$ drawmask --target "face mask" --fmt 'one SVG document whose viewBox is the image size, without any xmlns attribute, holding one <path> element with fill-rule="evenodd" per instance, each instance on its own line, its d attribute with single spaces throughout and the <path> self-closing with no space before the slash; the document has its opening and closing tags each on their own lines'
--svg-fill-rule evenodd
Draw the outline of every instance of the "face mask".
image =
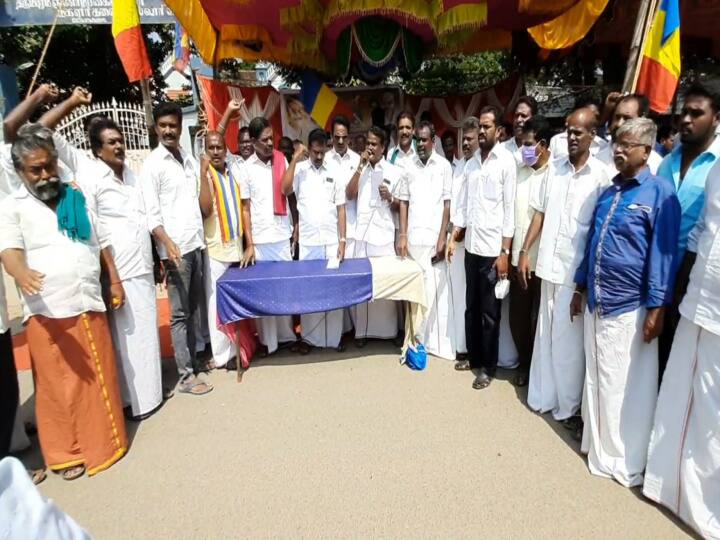
<svg viewBox="0 0 720 540">
<path fill-rule="evenodd" d="M 522 160 L 525 165 L 531 167 L 535 165 L 538 162 L 539 158 L 536 154 L 536 149 L 537 145 L 533 146 L 527 146 L 523 145 L 521 149 Z"/>
</svg>

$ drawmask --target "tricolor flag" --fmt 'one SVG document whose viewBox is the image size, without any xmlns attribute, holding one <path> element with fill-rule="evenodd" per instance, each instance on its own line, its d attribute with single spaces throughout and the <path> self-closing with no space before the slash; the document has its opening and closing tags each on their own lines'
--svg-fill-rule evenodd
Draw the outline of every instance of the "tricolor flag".
<svg viewBox="0 0 720 540">
<path fill-rule="evenodd" d="M 330 130 L 332 121 L 334 117 L 341 114 L 352 120 L 353 112 L 330 88 L 319 80 L 313 73 L 305 71 L 302 77 L 302 85 L 300 94 L 300 98 L 306 110 L 317 124 L 327 131 Z"/>
<path fill-rule="evenodd" d="M 647 36 L 637 84 L 636 91 L 647 96 L 652 110 L 664 114 L 670 106 L 678 83 L 681 71 L 680 32 L 680 21 L 679 0 L 662 0 Z"/>
<path fill-rule="evenodd" d="M 183 27 L 177 21 L 175 24 L 175 36 L 174 57 L 174 61 L 173 65 L 174 69 L 180 72 L 184 72 L 189 62 L 190 54 L 190 48 L 189 37 Z"/>
<path fill-rule="evenodd" d="M 136 0 L 113 0 L 112 34 L 114 38 L 117 51 L 129 80 L 132 83 L 152 76 L 152 70 L 146 49 L 144 38 L 140 24 L 140 19 Z"/>
</svg>

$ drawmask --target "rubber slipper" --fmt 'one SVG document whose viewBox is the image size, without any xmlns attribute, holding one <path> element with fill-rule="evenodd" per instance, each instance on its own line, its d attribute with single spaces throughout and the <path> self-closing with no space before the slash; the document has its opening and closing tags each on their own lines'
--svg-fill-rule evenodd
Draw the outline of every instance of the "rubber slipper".
<svg viewBox="0 0 720 540">
<path fill-rule="evenodd" d="M 84 475 L 85 471 L 85 465 L 78 465 L 76 466 L 70 467 L 57 471 L 57 474 L 59 474 L 63 480 L 70 481 L 77 479 Z"/>
<path fill-rule="evenodd" d="M 208 382 L 202 380 L 195 377 L 189 381 L 182 383 L 177 390 L 181 393 L 196 395 L 203 395 L 208 393 L 213 390 L 213 386 Z"/>
</svg>

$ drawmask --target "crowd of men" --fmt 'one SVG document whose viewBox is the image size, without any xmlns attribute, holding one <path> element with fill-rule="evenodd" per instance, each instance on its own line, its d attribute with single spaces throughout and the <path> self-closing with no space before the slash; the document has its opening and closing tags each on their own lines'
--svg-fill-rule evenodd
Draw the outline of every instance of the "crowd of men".
<svg viewBox="0 0 720 540">
<path fill-rule="evenodd" d="M 216 130 L 205 135 L 205 153 L 198 160 L 179 146 L 183 115 L 177 105 L 163 102 L 153 112 L 159 144 L 146 159 L 139 178 L 126 166 L 123 132 L 111 119 L 96 116 L 87 127 L 92 157 L 73 147 L 52 128 L 75 108 L 90 103 L 91 95 L 81 88 L 34 123 L 26 123 L 36 109 L 56 98 L 56 89 L 45 84 L 6 117 L 0 186 L 0 259 L 21 292 L 35 384 L 38 433 L 46 465 L 68 480 L 105 470 L 128 451 L 124 415 L 138 421 L 157 411 L 170 393 L 162 389 L 151 235 L 162 263 L 171 309 L 171 333 L 181 393 L 200 396 L 213 390 L 197 354 L 209 336 L 215 368 L 239 364 L 232 340 L 216 327 L 216 282 L 229 266 L 272 261 L 394 256 L 413 258 L 423 270 L 428 310 L 417 336 L 431 355 L 456 361 L 455 370 L 474 372 L 473 389 L 488 388 L 497 371 L 502 299 L 509 295 L 509 324 L 520 362 L 513 384 L 528 387 L 527 402 L 532 411 L 550 413 L 580 440 L 591 472 L 629 486 L 644 485 L 645 496 L 668 507 L 705 537 L 720 537 L 720 468 L 719 403 L 720 293 L 720 99 L 700 85 L 685 90 L 675 138 L 666 128 L 659 135 L 644 96 L 611 94 L 603 106 L 582 102 L 567 116 L 565 130 L 556 135 L 531 96 L 520 97 L 512 112 L 512 132 L 500 141 L 504 112 L 491 105 L 463 121 L 459 156 L 453 134 L 436 135 L 433 124 L 404 111 L 396 120 L 393 147 L 387 129 L 375 126 L 351 142 L 348 118 L 334 118 L 330 134 L 316 128 L 304 141 L 280 140 L 266 118 L 258 117 L 239 130 L 236 155 L 229 152 L 224 133 L 243 105 L 232 99 Z M 401 309 L 392 301 L 383 300 L 324 314 L 302 314 L 298 330 L 290 317 L 266 317 L 256 321 L 257 338 L 269 354 L 286 342 L 303 355 L 313 347 L 343 347 L 343 334 L 351 334 L 360 348 L 368 338 L 396 340 L 403 325 Z M 2 411 L 1 455 L 6 455 L 18 397 L 5 299 L 0 311 Z"/>
</svg>

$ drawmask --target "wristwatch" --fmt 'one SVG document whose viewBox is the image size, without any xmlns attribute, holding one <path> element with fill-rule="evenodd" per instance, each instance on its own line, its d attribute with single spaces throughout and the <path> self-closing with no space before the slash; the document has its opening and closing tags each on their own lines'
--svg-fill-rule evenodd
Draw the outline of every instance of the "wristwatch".
<svg viewBox="0 0 720 540">
<path fill-rule="evenodd" d="M 501 253 L 509 256 L 511 252 L 511 250 L 506 248 L 502 248 Z"/>
</svg>

